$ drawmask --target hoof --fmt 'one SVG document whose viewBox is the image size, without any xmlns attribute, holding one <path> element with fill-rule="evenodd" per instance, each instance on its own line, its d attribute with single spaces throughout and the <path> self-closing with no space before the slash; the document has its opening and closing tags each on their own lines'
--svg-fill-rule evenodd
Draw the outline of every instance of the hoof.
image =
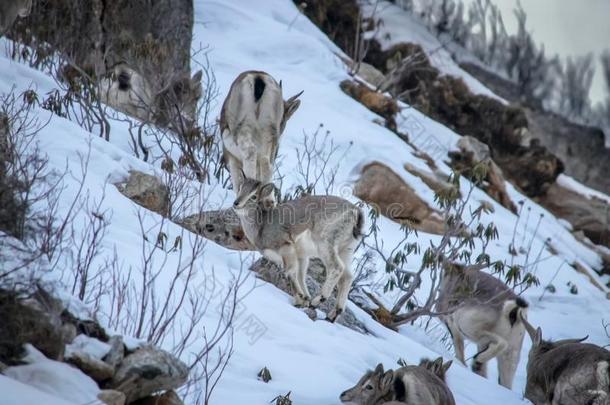
<svg viewBox="0 0 610 405">
<path fill-rule="evenodd" d="M 311 307 L 310 300 L 311 302 L 311 297 L 303 297 L 303 296 L 299 294 L 294 297 L 294 305 L 295 307 L 304 308 Z"/>
<path fill-rule="evenodd" d="M 322 297 L 323 296 L 318 295 L 311 300 L 311 302 L 310 306 L 315 308 L 326 301 L 326 298 Z"/>
<path fill-rule="evenodd" d="M 343 309 L 339 308 L 335 309 L 334 309 L 329 312 L 326 318 L 326 320 L 332 323 L 334 323 L 341 314 L 343 311 Z"/>
<path fill-rule="evenodd" d="M 481 371 L 484 364 L 476 360 L 474 360 L 472 364 L 471 368 L 473 372 L 477 373 Z"/>
</svg>

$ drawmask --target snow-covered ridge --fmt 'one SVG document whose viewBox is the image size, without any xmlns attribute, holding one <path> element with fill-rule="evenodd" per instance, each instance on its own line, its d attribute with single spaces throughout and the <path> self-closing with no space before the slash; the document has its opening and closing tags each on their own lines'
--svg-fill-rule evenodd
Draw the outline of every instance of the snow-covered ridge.
<svg viewBox="0 0 610 405">
<path fill-rule="evenodd" d="M 283 82 L 285 94 L 293 94 L 304 89 L 301 107 L 289 122 L 280 147 L 281 172 L 285 175 L 283 187 L 297 185 L 295 149 L 299 147 L 304 133 L 312 133 L 322 122 L 337 146 L 348 151 L 341 158 L 335 193 L 344 195 L 358 168 L 372 161 L 382 161 L 396 172 L 430 204 L 434 205 L 434 193 L 419 179 L 402 169 L 407 162 L 427 171 L 426 163 L 412 156 L 413 150 L 393 133 L 373 122 L 375 115 L 340 91 L 339 82 L 349 77 L 343 64 L 335 55 L 337 47 L 298 11 L 291 0 L 247 1 L 195 0 L 196 22 L 193 44 L 210 44 L 211 50 L 207 55 L 221 91 L 215 110 L 216 114 L 234 76 L 247 69 L 263 69 Z M 300 310 L 291 306 L 291 297 L 269 284 L 251 278 L 248 282 L 252 290 L 243 300 L 235 334 L 235 353 L 212 399 L 212 404 L 267 404 L 272 398 L 290 391 L 295 404 L 339 404 L 339 393 L 354 384 L 365 370 L 380 362 L 393 369 L 399 357 L 416 364 L 423 357 L 454 356 L 439 340 L 437 332 L 425 333 L 420 326 L 405 326 L 397 333 L 384 328 L 353 304 L 348 305 L 373 334 L 363 335 L 339 325 L 312 321 Z M 501 237 L 488 249 L 491 257 L 510 260 L 508 248 L 514 236 L 517 244 L 543 254 L 535 270 L 542 286 L 526 291 L 525 296 L 531 303 L 529 317 L 531 322 L 542 327 L 549 338 L 564 338 L 588 334 L 591 342 L 603 345 L 608 342 L 601 321 L 609 313 L 610 305 L 604 294 L 570 266 L 577 260 L 590 270 L 600 265 L 600 257 L 577 241 L 555 217 L 510 186 L 512 201 L 523 201 L 530 220 L 519 219 L 478 189 L 474 193 L 472 202 L 487 201 L 496 211 L 483 218 L 496 224 Z M 152 172 L 159 169 L 132 156 L 125 124 L 113 124 L 109 143 L 84 131 L 73 123 L 55 116 L 39 135 L 40 146 L 49 156 L 54 168 L 78 165 L 72 158 L 78 152 L 93 151 L 85 187 L 95 193 L 107 184 L 125 177 L 130 169 Z M 523 404 L 522 393 L 525 381 L 525 361 L 530 342 L 526 339 L 514 389 L 509 391 L 497 385 L 494 369 L 489 380 L 482 379 L 463 366 L 455 363 L 448 373 L 448 383 L 460 405 L 489 404 Z M 106 242 L 108 255 L 115 247 L 126 268 L 140 266 L 141 236 L 137 216 L 141 209 L 108 184 L 104 206 L 113 213 Z M 448 173 L 450 168 L 444 163 L 447 151 L 455 148 L 459 135 L 407 105 L 396 121 L 399 127 L 412 134 L 414 144 L 432 156 L 441 170 Z M 208 242 L 203 259 L 198 264 L 197 279 L 203 282 L 213 269 L 219 282 L 228 285 L 246 257 Z M 0 91 L 7 92 L 15 85 L 20 91 L 33 87 L 43 94 L 55 86 L 51 78 L 0 56 Z M 45 401 L 45 395 L 31 391 L 0 376 L 0 386 L 16 395 L 0 398 L 0 405 L 19 395 L 31 395 L 32 401 Z M 233 192 L 213 183 L 209 207 L 226 206 L 233 197 Z M 397 224 L 380 218 L 381 235 L 389 246 L 403 235 Z M 256 374 L 264 365 L 272 371 L 273 379 L 267 384 L 257 380 Z M 161 293 L 167 288 L 170 272 L 162 272 L 154 287 Z M 157 230 L 161 217 L 150 213 L 144 220 L 148 228 Z M 166 223 L 164 230 L 170 236 L 182 233 L 181 227 Z M 418 242 L 424 246 L 438 237 L 420 233 Z M 544 287 L 551 283 L 557 288 L 556 294 L 543 293 Z M 259 323 L 257 330 L 247 329 L 247 322 L 254 319 Z M 218 321 L 215 313 L 205 319 L 206 326 Z M 571 294 L 567 282 L 577 285 L 578 295 Z M 549 237 L 556 254 L 550 253 L 545 247 Z M 464 76 L 462 71 L 453 66 L 448 73 Z M 50 114 L 43 110 L 35 111 L 45 121 Z M 170 257 L 167 269 L 174 267 L 176 258 Z M 415 43 L 423 33 L 415 32 L 411 37 Z M 469 357 L 477 350 L 472 345 L 467 348 Z M 64 198 L 67 203 L 74 190 L 69 189 Z M 525 259 L 521 253 L 514 261 L 523 263 Z M 383 263 L 378 263 L 379 275 L 383 276 Z M 473 91 L 490 92 L 477 86 Z M 390 301 L 395 298 L 390 294 L 383 298 Z M 541 214 L 541 227 L 535 226 Z M 414 267 L 421 259 L 413 257 Z M 464 180 L 464 191 L 470 185 Z"/>
</svg>

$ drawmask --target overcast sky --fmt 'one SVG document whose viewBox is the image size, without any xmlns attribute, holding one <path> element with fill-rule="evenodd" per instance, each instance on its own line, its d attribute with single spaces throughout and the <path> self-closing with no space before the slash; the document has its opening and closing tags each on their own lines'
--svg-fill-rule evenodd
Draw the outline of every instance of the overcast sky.
<svg viewBox="0 0 610 405">
<path fill-rule="evenodd" d="M 596 75 L 592 86 L 591 97 L 594 102 L 605 99 L 606 93 L 604 80 L 600 71 L 599 56 L 604 49 L 610 49 L 610 0 L 522 0 L 521 2 L 528 16 L 528 28 L 532 31 L 537 42 L 544 43 L 548 53 L 552 54 L 556 53 L 563 57 L 571 55 L 584 55 L 590 52 L 594 52 L 596 56 Z M 510 33 L 516 30 L 516 21 L 512 12 L 517 3 L 517 0 L 492 0 L 501 8 L 507 29 Z M 474 0 L 466 0 L 467 3 Z"/>
</svg>

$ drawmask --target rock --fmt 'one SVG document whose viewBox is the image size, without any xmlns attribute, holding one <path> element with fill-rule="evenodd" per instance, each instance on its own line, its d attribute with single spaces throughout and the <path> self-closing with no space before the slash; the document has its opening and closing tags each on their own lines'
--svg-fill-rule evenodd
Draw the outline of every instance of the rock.
<svg viewBox="0 0 610 405">
<path fill-rule="evenodd" d="M 126 182 L 116 185 L 120 192 L 140 205 L 161 215 L 165 216 L 169 214 L 169 190 L 167 186 L 163 184 L 161 180 L 154 176 L 144 173 L 138 171 L 132 170 Z"/>
<path fill-rule="evenodd" d="M 124 393 L 114 390 L 101 390 L 97 397 L 103 404 L 110 405 L 125 405 L 126 398 Z"/>
<path fill-rule="evenodd" d="M 367 86 L 363 84 L 346 80 L 345 80 L 340 83 L 340 88 L 347 94 L 362 104 L 368 109 L 386 119 L 386 125 L 389 129 L 396 130 L 396 125 L 395 116 L 400 110 L 397 103 L 393 98 L 371 89 Z"/>
<path fill-rule="evenodd" d="M 608 296 L 610 293 L 606 287 L 593 276 L 585 266 L 578 261 L 576 261 L 571 265 L 577 272 L 583 274 L 590 282 L 593 285 L 597 288 L 602 292 Z M 577 294 L 578 290 L 576 285 L 569 282 L 568 285 L 572 294 Z"/>
<path fill-rule="evenodd" d="M 530 136 L 537 139 L 552 153 L 559 157 L 565 166 L 565 173 L 590 187 L 606 193 L 610 194 L 610 164 L 610 149 L 606 148 L 603 130 L 596 128 L 577 124 L 559 115 L 546 111 L 537 103 L 532 103 L 533 100 L 527 100 L 527 108 L 523 108 L 527 117 Z M 523 103 L 518 86 L 513 82 L 500 77 L 478 65 L 467 63 L 460 65 L 498 95 L 513 103 Z"/>
<path fill-rule="evenodd" d="M 408 163 L 405 163 L 404 167 L 406 171 L 419 178 L 431 189 L 436 193 L 445 193 L 449 191 L 448 190 L 456 188 L 453 185 L 447 182 L 447 178 L 441 178 L 437 177 L 436 173 L 432 173 L 426 172 Z M 459 190 L 454 190 L 459 194 Z"/>
<path fill-rule="evenodd" d="M 114 369 L 119 366 L 123 359 L 125 355 L 125 348 L 122 336 L 116 335 L 110 338 L 108 342 L 110 349 L 102 360 Z"/>
<path fill-rule="evenodd" d="M 108 384 L 110 388 L 118 390 L 126 394 L 126 402 L 130 403 L 138 399 L 146 397 L 158 391 L 171 390 L 182 386 L 187 380 L 189 369 L 184 363 L 172 355 L 166 352 L 151 346 L 146 346 L 125 357 L 115 373 L 114 377 Z"/>
<path fill-rule="evenodd" d="M 96 359 L 100 360 L 107 355 L 110 349 L 110 345 L 95 338 L 90 337 L 84 334 L 79 334 L 73 341 L 71 344 L 67 345 L 66 350 L 66 357 L 74 353 L 84 353 L 88 354 Z"/>
<path fill-rule="evenodd" d="M 396 222 L 408 225 L 419 231 L 441 235 L 445 232 L 443 219 L 438 211 L 428 206 L 426 202 L 399 176 L 388 167 L 378 162 L 374 162 L 365 166 L 362 170 L 360 177 L 356 183 L 353 191 L 355 196 L 372 205 L 379 213 Z"/>
<path fill-rule="evenodd" d="M 100 78 L 110 72 L 117 63 L 124 62 L 145 78 L 152 86 L 152 94 L 171 94 L 170 99 L 159 96 L 154 108 L 161 119 L 168 110 L 167 101 L 174 101 L 191 119 L 198 100 L 193 99 L 189 86 L 183 86 L 191 77 L 191 43 L 194 20 L 193 2 L 181 0 L 161 0 L 141 1 L 119 0 L 89 0 L 85 9 L 78 0 L 33 0 L 32 12 L 27 18 L 18 20 L 7 35 L 13 39 L 37 49 L 38 44 L 49 43 L 68 56 L 76 64 L 94 78 Z M 138 24 L 133 23 L 133 16 L 137 16 Z M 55 21 L 50 27 L 48 21 Z"/>
<path fill-rule="evenodd" d="M 365 62 L 360 62 L 358 69 L 355 73 L 371 85 L 376 88 L 380 88 L 382 86 L 386 79 L 385 75 L 375 67 Z"/>
<path fill-rule="evenodd" d="M 61 319 L 64 325 L 67 324 L 73 324 L 79 334 L 83 334 L 89 337 L 94 338 L 102 342 L 107 342 L 109 338 L 104 328 L 100 325 L 96 321 L 88 319 L 79 319 L 66 309 L 61 314 Z"/>
<path fill-rule="evenodd" d="M 132 405 L 183 405 L 184 403 L 175 391 L 171 390 L 159 395 L 151 396 L 140 399 L 132 403 Z"/>
<path fill-rule="evenodd" d="M 65 357 L 65 361 L 75 366 L 96 381 L 101 382 L 108 380 L 113 377 L 115 369 L 106 363 L 85 352 L 74 351 Z"/>
<path fill-rule="evenodd" d="M 471 177 L 471 171 L 476 164 L 485 164 L 487 169 L 487 175 L 483 183 L 480 187 L 491 197 L 507 209 L 516 214 L 517 208 L 506 191 L 505 179 L 502 171 L 491 157 L 491 153 L 489 147 L 475 138 L 468 136 L 462 136 L 458 142 L 459 152 L 453 151 L 449 153 L 452 168 L 458 171 L 467 177 Z"/>
<path fill-rule="evenodd" d="M 610 247 L 610 223 L 609 216 L 610 208 L 609 204 L 605 201 L 596 197 L 589 198 L 557 183 L 550 186 L 545 195 L 536 200 L 557 217 L 567 220 L 573 227 L 575 231 L 582 231 L 594 244 Z"/>
<path fill-rule="evenodd" d="M 4 372 L 6 376 L 68 401 L 69 403 L 80 404 L 94 404 L 100 389 L 95 381 L 78 369 L 65 363 L 52 360 L 46 358 L 31 345 L 25 345 L 27 353 L 26 359 L 30 364 L 16 366 L 7 368 Z"/>
<path fill-rule="evenodd" d="M 432 65 L 427 55 L 419 45 L 407 43 L 400 43 L 385 51 L 372 45 L 365 59 L 386 74 L 387 83 L 381 90 L 387 90 L 402 101 L 417 108 L 432 119 L 442 123 L 461 135 L 469 135 L 488 145 L 490 149 L 492 158 L 504 173 L 505 177 L 531 197 L 544 194 L 547 188 L 563 170 L 563 162 L 539 143 L 529 142 L 527 117 L 523 108 L 506 104 L 492 97 L 472 93 L 466 83 L 461 78 L 445 75 Z"/>
<path fill-rule="evenodd" d="M 256 272 L 258 277 L 274 285 L 288 294 L 293 295 L 292 286 L 290 281 L 282 270 L 276 265 L 264 258 L 260 258 L 251 265 L 250 270 Z M 319 259 L 312 259 L 309 266 L 307 280 L 307 286 L 311 296 L 317 295 L 325 278 L 325 270 L 323 265 Z M 365 325 L 357 319 L 353 312 L 348 307 L 337 319 L 337 323 L 356 331 L 360 333 L 369 333 Z M 327 314 L 334 308 L 336 301 L 334 294 L 317 308 Z"/>
<path fill-rule="evenodd" d="M 59 317 L 54 314 L 45 312 L 43 305 L 34 298 L 26 301 L 21 298 L 14 292 L 0 289 L 0 317 L 1 321 L 0 334 L 0 360 L 10 365 L 18 363 L 23 353 L 24 344 L 29 343 L 42 352 L 48 358 L 58 360 L 63 358 L 65 342 L 61 333 Z"/>
<path fill-rule="evenodd" d="M 234 250 L 256 250 L 245 235 L 238 217 L 232 208 L 224 210 L 203 212 L 199 214 L 192 215 L 183 219 L 175 221 L 180 225 L 187 229 L 213 241 L 218 244 L 226 248 Z"/>
</svg>

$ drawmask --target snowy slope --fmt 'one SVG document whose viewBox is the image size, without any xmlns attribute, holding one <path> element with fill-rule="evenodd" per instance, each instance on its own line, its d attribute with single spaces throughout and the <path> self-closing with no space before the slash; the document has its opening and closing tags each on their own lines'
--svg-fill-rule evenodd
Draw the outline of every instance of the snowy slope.
<svg viewBox="0 0 610 405">
<path fill-rule="evenodd" d="M 282 80 L 286 96 L 305 89 L 300 108 L 289 122 L 280 149 L 285 188 L 298 183 L 293 170 L 296 164 L 295 151 L 306 133 L 312 134 L 321 122 L 336 144 L 346 152 L 341 161 L 335 193 L 349 198 L 349 187 L 358 168 L 371 161 L 380 160 L 394 169 L 432 205 L 433 193 L 418 179 L 401 168 L 406 161 L 426 170 L 425 164 L 411 155 L 412 149 L 392 133 L 373 122 L 376 116 L 340 91 L 338 83 L 349 76 L 334 52 L 341 52 L 305 16 L 298 16 L 298 9 L 288 0 L 248 1 L 196 0 L 194 49 L 200 44 L 212 47 L 207 55 L 222 93 L 214 109 L 217 113 L 231 82 L 239 72 L 249 69 L 261 69 Z M 291 306 L 291 297 L 272 286 L 250 278 L 246 287 L 253 289 L 243 300 L 235 334 L 235 353 L 213 397 L 213 404 L 267 404 L 272 398 L 290 391 L 295 405 L 337 404 L 339 393 L 353 385 L 365 370 L 381 362 L 387 367 L 395 367 L 398 357 L 415 364 L 421 358 L 441 354 L 449 359 L 452 355 L 439 340 L 439 328 L 427 335 L 420 326 L 406 326 L 396 333 L 381 327 L 353 304 L 348 305 L 374 334 L 362 335 L 339 325 L 311 321 L 302 311 Z M 569 266 L 577 260 L 588 268 L 599 266 L 601 259 L 574 239 L 560 221 L 509 186 L 514 201 L 524 200 L 526 208 L 531 206 L 530 221 L 519 221 L 515 238 L 517 246 L 531 247 L 532 257 L 543 251 L 537 271 L 542 287 L 529 289 L 524 295 L 531 302 L 530 321 L 543 327 L 546 336 L 556 338 L 589 335 L 592 342 L 603 344 L 608 343 L 601 322 L 610 309 L 604 294 Z M 105 207 L 113 212 L 106 243 L 108 256 L 115 247 L 125 267 L 138 268 L 142 237 L 136 214 L 145 211 L 123 196 L 107 182 L 124 178 L 130 168 L 151 172 L 157 169 L 131 155 L 125 126 L 113 122 L 110 143 L 90 135 L 74 124 L 58 117 L 51 117 L 51 121 L 40 134 L 41 148 L 49 154 L 53 166 L 61 170 L 67 164 L 77 172 L 76 153 L 85 154 L 92 150 L 85 187 L 94 194 L 106 186 Z M 497 385 L 493 370 L 488 381 L 456 363 L 449 372 L 448 381 L 460 405 L 521 404 L 525 377 L 525 359 L 530 342 L 526 339 L 514 389 L 509 391 Z M 414 143 L 435 158 L 441 170 L 449 171 L 443 161 L 447 151 L 455 147 L 459 135 L 410 108 L 404 108 L 397 124 L 414 138 Z M 251 257 L 226 250 L 210 242 L 198 266 L 197 281 L 203 284 L 213 269 L 220 284 L 228 285 L 244 258 L 249 264 Z M 33 84 L 42 94 L 54 87 L 53 81 L 42 74 L 8 60 L 3 55 L 0 59 L 0 92 L 8 91 L 14 85 L 23 90 Z M 510 260 L 508 250 L 517 218 L 477 189 L 472 199 L 490 201 L 496 212 L 484 218 L 497 224 L 501 238 L 490 248 L 490 256 Z M 379 224 L 384 241 L 390 245 L 402 235 L 398 225 L 382 219 Z M 232 192 L 211 184 L 210 208 L 232 201 Z M 153 232 L 160 228 L 160 217 L 151 213 L 144 217 L 145 227 Z M 264 365 L 270 369 L 274 379 L 267 384 L 257 380 L 256 374 Z M 162 272 L 155 287 L 162 295 L 172 270 Z M 183 232 L 175 224 L 165 224 L 163 229 L 171 238 Z M 555 294 L 547 293 L 540 301 L 544 286 L 552 282 L 558 288 Z M 438 238 L 420 232 L 418 242 L 422 245 Z M 558 253 L 554 255 L 543 248 L 548 237 Z M 212 326 L 217 320 L 217 314 L 210 313 L 204 322 Z M 568 281 L 578 286 L 579 295 L 569 294 Z M 170 255 L 166 268 L 174 268 L 178 259 Z M 246 327 L 253 318 L 259 323 L 254 332 Z M 69 187 L 64 198 L 67 203 L 75 189 Z M 38 110 L 41 120 L 49 118 L 49 112 Z M 520 254 L 514 260 L 523 264 L 526 255 Z M 540 214 L 545 214 L 537 231 L 536 223 Z M 203 54 L 194 56 L 204 63 Z M 475 347 L 468 347 L 471 356 Z"/>
<path fill-rule="evenodd" d="M 504 100 L 495 94 L 476 79 L 457 65 L 448 49 L 454 49 L 460 58 L 467 56 L 460 53 L 468 53 L 449 42 L 443 43 L 425 27 L 421 21 L 398 6 L 387 1 L 380 1 L 362 0 L 361 2 L 365 15 L 384 21 L 376 29 L 375 36 L 384 50 L 394 45 L 404 42 L 419 44 L 429 56 L 431 64 L 445 74 L 462 77 L 473 93 L 489 96 L 504 102 Z"/>
</svg>

